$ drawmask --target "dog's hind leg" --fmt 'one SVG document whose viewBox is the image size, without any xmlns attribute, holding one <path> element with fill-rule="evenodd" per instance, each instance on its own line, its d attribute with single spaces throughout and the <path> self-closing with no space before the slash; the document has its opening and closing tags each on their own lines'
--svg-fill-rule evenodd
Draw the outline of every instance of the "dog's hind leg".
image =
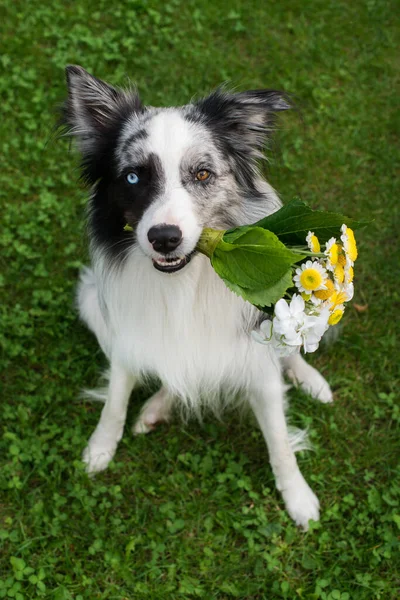
<svg viewBox="0 0 400 600">
<path fill-rule="evenodd" d="M 86 465 L 87 473 L 93 473 L 105 470 L 115 453 L 118 443 L 122 437 L 130 395 L 136 382 L 136 378 L 129 372 L 114 362 L 111 362 L 110 378 L 107 398 L 98 424 L 89 441 L 82 458 Z"/>
<path fill-rule="evenodd" d="M 135 435 L 148 433 L 154 429 L 159 422 L 165 421 L 169 421 L 174 398 L 165 387 L 161 387 L 161 389 L 148 399 L 143 406 L 139 415 L 135 423 L 132 428 L 132 433 Z"/>
<path fill-rule="evenodd" d="M 283 366 L 289 379 L 297 386 L 300 386 L 304 391 L 323 403 L 329 403 L 333 401 L 333 395 L 330 387 L 325 379 L 315 368 L 308 364 L 300 354 L 296 354 L 289 357 L 282 359 Z"/>
<path fill-rule="evenodd" d="M 109 357 L 110 338 L 108 328 L 100 308 L 95 275 L 91 268 L 85 267 L 81 271 L 79 281 L 77 288 L 77 304 L 80 317 L 88 327 L 96 336 L 100 346 L 105 354 Z"/>
<path fill-rule="evenodd" d="M 267 444 L 269 452 L 270 461 L 275 477 L 277 487 L 282 494 L 288 513 L 296 523 L 307 530 L 309 519 L 319 520 L 319 501 L 305 480 L 298 467 L 294 451 L 291 445 L 284 410 L 284 383 L 281 376 L 279 365 L 271 363 L 270 368 L 261 370 L 263 366 L 254 377 L 249 390 L 249 400 Z"/>
</svg>

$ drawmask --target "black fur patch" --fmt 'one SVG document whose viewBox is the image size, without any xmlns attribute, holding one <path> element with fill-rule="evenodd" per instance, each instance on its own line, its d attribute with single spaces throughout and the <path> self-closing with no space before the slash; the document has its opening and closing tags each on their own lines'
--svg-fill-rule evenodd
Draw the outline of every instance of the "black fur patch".
<svg viewBox="0 0 400 600">
<path fill-rule="evenodd" d="M 66 68 L 66 72 L 69 94 L 67 99 L 62 108 L 59 126 L 68 133 L 79 139 L 83 155 L 81 165 L 82 178 L 89 184 L 93 184 L 102 177 L 111 175 L 114 165 L 113 155 L 119 135 L 123 126 L 132 115 L 143 115 L 147 110 L 142 106 L 139 96 L 135 91 L 127 92 L 117 89 L 89 74 L 82 67 L 71 65 Z"/>
<path fill-rule="evenodd" d="M 126 169 L 120 176 L 104 177 L 98 182 L 95 192 L 90 202 L 89 221 L 90 232 L 96 243 L 104 246 L 113 257 L 123 259 L 132 243 L 132 232 L 124 231 L 124 227 L 127 223 L 134 229 L 146 209 L 157 196 L 161 194 L 165 185 L 165 178 L 160 159 L 154 154 L 150 154 L 144 164 Z M 126 177 L 128 173 L 133 171 L 139 176 L 139 182 L 133 185 L 128 183 Z"/>
<path fill-rule="evenodd" d="M 249 196 L 259 195 L 255 187 L 254 182 L 257 175 L 257 159 L 261 158 L 267 142 L 269 133 L 273 128 L 276 112 L 291 108 L 284 93 L 273 90 L 257 90 L 233 94 L 228 93 L 220 89 L 207 97 L 195 103 L 189 110 L 186 116 L 187 120 L 201 123 L 207 127 L 220 151 L 232 161 L 232 170 L 239 184 Z"/>
</svg>

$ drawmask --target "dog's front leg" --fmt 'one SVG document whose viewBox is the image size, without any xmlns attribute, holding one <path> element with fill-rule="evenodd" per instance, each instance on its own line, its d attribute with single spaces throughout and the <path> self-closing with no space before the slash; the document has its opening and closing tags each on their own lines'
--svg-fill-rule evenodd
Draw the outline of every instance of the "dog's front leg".
<svg viewBox="0 0 400 600">
<path fill-rule="evenodd" d="M 107 399 L 101 414 L 99 422 L 88 443 L 83 453 L 83 460 L 86 464 L 86 469 L 88 473 L 93 473 L 105 470 L 114 455 L 118 444 L 122 436 L 125 422 L 129 398 L 135 384 L 136 378 L 130 373 L 116 363 L 111 362 L 110 378 Z"/>
<path fill-rule="evenodd" d="M 284 386 L 278 366 L 270 369 L 267 379 L 264 374 L 263 381 L 258 380 L 250 395 L 250 403 L 260 426 L 268 447 L 271 465 L 275 476 L 277 488 L 282 494 L 288 513 L 296 523 L 307 530 L 310 518 L 317 521 L 319 517 L 319 501 L 307 483 L 299 470 L 295 456 L 290 444 L 284 411 Z"/>
</svg>

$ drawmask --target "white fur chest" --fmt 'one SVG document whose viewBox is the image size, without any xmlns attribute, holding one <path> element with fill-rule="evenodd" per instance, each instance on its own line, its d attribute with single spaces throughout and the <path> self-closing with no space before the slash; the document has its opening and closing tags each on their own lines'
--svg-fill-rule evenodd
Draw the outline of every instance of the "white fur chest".
<svg viewBox="0 0 400 600">
<path fill-rule="evenodd" d="M 100 292 L 106 311 L 106 319 L 112 338 L 112 355 L 131 372 L 157 375 L 170 390 L 186 398 L 202 392 L 208 394 L 217 391 L 223 382 L 234 384 L 238 369 L 242 372 L 247 361 L 251 342 L 245 331 L 256 314 L 255 309 L 230 292 L 211 267 L 207 258 L 197 254 L 184 270 L 176 274 L 164 274 L 155 270 L 148 258 L 134 253 L 121 271 L 98 277 Z"/>
</svg>

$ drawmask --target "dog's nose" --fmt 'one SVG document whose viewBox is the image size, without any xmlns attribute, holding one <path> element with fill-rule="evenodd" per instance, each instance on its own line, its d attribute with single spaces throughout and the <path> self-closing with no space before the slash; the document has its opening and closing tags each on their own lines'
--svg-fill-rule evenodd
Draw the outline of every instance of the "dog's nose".
<svg viewBox="0 0 400 600">
<path fill-rule="evenodd" d="M 182 238 L 182 232 L 177 226 L 164 224 L 152 227 L 148 232 L 148 239 L 155 251 L 166 254 L 177 248 L 181 242 Z"/>
</svg>

